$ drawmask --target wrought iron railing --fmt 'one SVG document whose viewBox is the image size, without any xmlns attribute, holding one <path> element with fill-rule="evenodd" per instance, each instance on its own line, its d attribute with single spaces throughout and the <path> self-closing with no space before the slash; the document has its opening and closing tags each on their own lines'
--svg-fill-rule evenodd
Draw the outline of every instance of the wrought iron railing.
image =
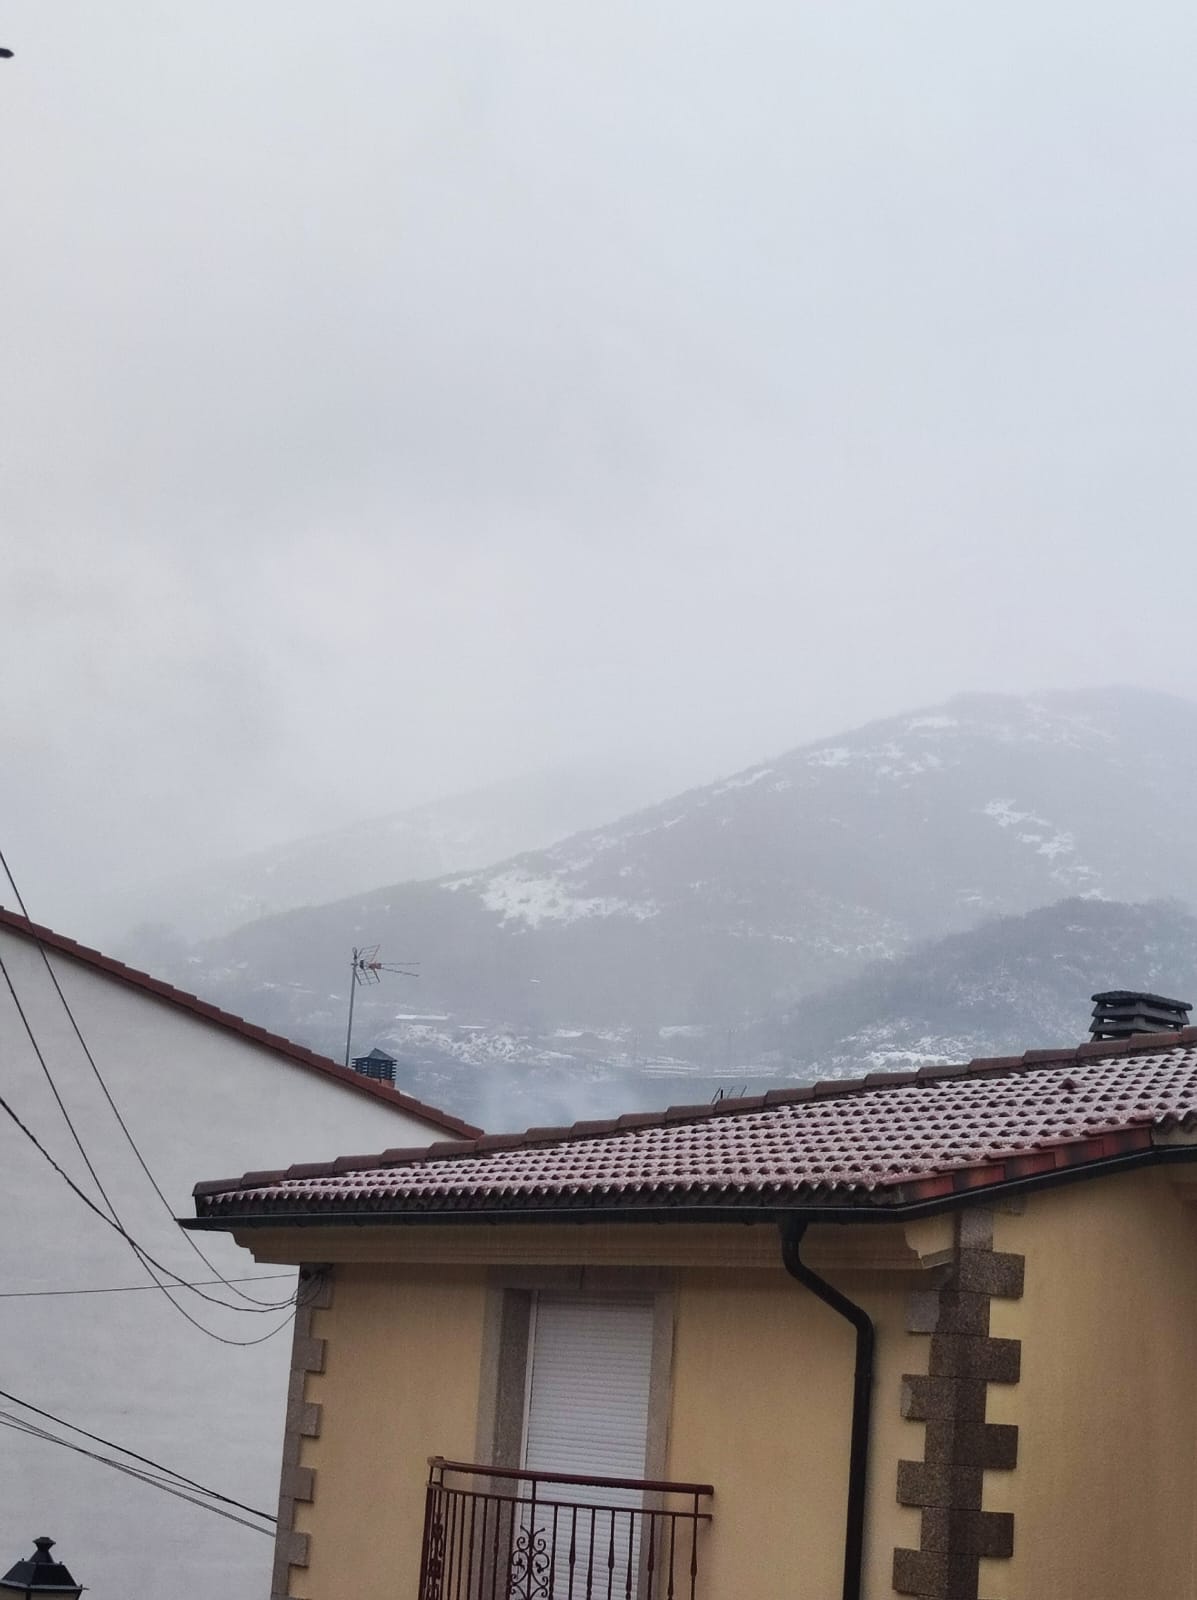
<svg viewBox="0 0 1197 1600">
<path fill-rule="evenodd" d="M 712 1519 L 699 1505 L 715 1493 L 710 1485 L 523 1471 L 454 1462 L 438 1457 L 430 1459 L 418 1600 L 697 1600 L 701 1527 Z"/>
</svg>

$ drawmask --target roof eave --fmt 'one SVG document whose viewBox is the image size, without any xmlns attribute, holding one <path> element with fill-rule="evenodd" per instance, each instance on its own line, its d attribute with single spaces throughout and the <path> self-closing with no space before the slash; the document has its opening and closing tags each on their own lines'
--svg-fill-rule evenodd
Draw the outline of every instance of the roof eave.
<svg viewBox="0 0 1197 1600">
<path fill-rule="evenodd" d="M 668 1201 L 639 1198 L 616 1205 L 505 1205 L 452 1209 L 376 1208 L 356 1211 L 345 1208 L 278 1210 L 225 1210 L 179 1221 L 189 1231 L 237 1231 L 262 1228 L 380 1227 L 387 1226 L 637 1223 L 704 1223 L 749 1224 L 791 1218 L 847 1225 L 911 1220 L 1002 1198 L 1094 1179 L 1148 1166 L 1197 1162 L 1197 1144 L 1163 1144 L 1153 1142 L 1134 1149 L 1061 1166 L 1042 1167 L 979 1184 L 970 1170 L 936 1179 L 868 1191 L 857 1200 L 844 1200 L 842 1191 L 747 1196 L 735 1203 L 679 1199 Z"/>
</svg>

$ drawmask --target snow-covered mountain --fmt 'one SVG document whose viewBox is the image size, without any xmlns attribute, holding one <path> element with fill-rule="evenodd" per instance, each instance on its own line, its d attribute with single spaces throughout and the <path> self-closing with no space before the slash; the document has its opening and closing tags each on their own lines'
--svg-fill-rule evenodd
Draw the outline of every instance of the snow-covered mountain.
<svg viewBox="0 0 1197 1600">
<path fill-rule="evenodd" d="M 758 1026 L 878 962 L 896 963 L 919 943 L 1071 897 L 1133 902 L 1168 897 L 1197 906 L 1197 842 L 1189 802 L 1197 775 L 1197 704 L 1143 691 L 1113 689 L 1020 696 L 971 695 L 803 747 L 704 788 L 485 869 L 390 888 L 254 923 L 198 948 L 177 970 L 177 980 L 281 1030 L 334 1051 L 343 1038 L 349 949 L 366 942 L 421 963 L 419 982 L 396 978 L 359 994 L 357 1041 L 392 1045 L 419 1090 L 495 1126 L 520 1120 L 528 1096 L 545 1105 L 548 1083 L 568 1082 L 580 1110 L 593 1092 L 608 1102 L 648 1080 L 690 1070 L 734 1079 Z"/>
<path fill-rule="evenodd" d="M 134 960 L 153 955 L 167 936 L 187 940 L 215 937 L 254 919 L 305 906 L 319 905 L 389 883 L 432 878 L 476 867 L 549 844 L 669 789 L 661 775 L 639 766 L 603 770 L 566 769 L 547 771 L 451 796 L 282 844 L 115 895 L 106 920 L 121 931 L 120 952 Z"/>
<path fill-rule="evenodd" d="M 994 919 L 974 929 L 920 946 L 896 962 L 875 965 L 851 981 L 801 1002 L 788 1014 L 751 1030 L 742 1042 L 753 1060 L 786 1076 L 846 1075 L 997 1055 L 1078 1042 L 1088 1036 L 1093 992 L 1126 986 L 1197 1003 L 1197 917 L 1172 900 L 1132 905 L 1093 899 L 1069 899 L 1019 916 Z"/>
</svg>

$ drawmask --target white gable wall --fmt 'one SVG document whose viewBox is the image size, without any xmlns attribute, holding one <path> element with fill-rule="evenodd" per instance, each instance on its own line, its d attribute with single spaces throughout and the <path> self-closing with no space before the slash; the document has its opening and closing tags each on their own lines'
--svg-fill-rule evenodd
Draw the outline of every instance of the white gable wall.
<svg viewBox="0 0 1197 1600">
<path fill-rule="evenodd" d="M 253 1349 L 222 1346 L 194 1330 L 153 1289 L 146 1292 L 45 1298 L 0 1298 L 0 1387 L 252 1505 L 274 1512 L 290 1347 L 289 1326 Z M 198 1180 L 450 1137 L 443 1130 L 61 955 L 49 956 L 110 1091 L 176 1216 L 191 1214 L 190 1186 Z M 0 1437 L 0 1572 L 43 1532 L 59 1540 L 59 1554 L 96 1600 L 192 1600 L 196 1594 L 219 1594 L 223 1600 L 264 1600 L 269 1593 L 270 1541 L 54 1446 L 5 1429 Z M 123 1240 L 88 1211 L 5 1116 L 0 1115 L 0 1292 L 142 1284 L 147 1276 Z M 212 1278 L 154 1195 L 108 1108 L 32 942 L 0 929 L 0 953 L 83 1143 L 126 1226 L 148 1250 L 186 1279 Z M 98 1199 L 43 1075 L 6 987 L 0 977 L 0 1092 L 83 1188 Z M 251 1339 L 285 1322 L 286 1312 L 248 1315 L 225 1311 L 183 1291 L 179 1300 L 206 1326 L 232 1339 Z M 223 1235 L 192 1236 L 226 1277 L 262 1272 Z M 265 1299 L 284 1299 L 294 1287 L 290 1278 L 242 1287 Z M 230 1291 L 218 1284 L 205 1291 L 233 1301 Z"/>
</svg>

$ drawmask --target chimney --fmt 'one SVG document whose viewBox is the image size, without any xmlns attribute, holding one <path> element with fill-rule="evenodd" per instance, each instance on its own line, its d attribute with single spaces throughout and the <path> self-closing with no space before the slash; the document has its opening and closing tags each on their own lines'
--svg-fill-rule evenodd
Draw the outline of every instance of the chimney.
<svg viewBox="0 0 1197 1600">
<path fill-rule="evenodd" d="M 375 1046 L 367 1056 L 355 1057 L 351 1064 L 356 1071 L 373 1080 L 394 1085 L 397 1063 L 396 1059 Z"/>
<path fill-rule="evenodd" d="M 26 1600 L 34 1600 L 42 1594 L 56 1594 L 60 1596 L 80 1597 L 84 1586 L 77 1584 L 66 1567 L 50 1555 L 54 1542 L 49 1536 L 35 1538 L 35 1550 L 32 1556 L 16 1563 L 0 1580 L 0 1596 L 12 1594 L 24 1596 Z"/>
<path fill-rule="evenodd" d="M 1189 1002 L 1137 991 L 1113 990 L 1092 995 L 1094 1007 L 1090 1033 L 1093 1040 L 1112 1039 L 1126 1039 L 1136 1035 L 1179 1031 L 1186 1026 L 1192 1006 Z"/>
</svg>

